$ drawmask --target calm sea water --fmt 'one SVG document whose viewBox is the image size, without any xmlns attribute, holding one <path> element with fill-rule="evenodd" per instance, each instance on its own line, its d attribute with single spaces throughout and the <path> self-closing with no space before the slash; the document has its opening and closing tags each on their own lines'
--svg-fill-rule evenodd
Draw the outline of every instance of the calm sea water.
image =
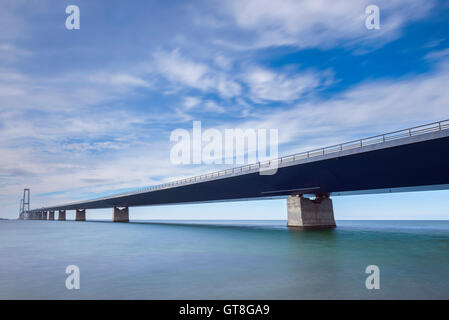
<svg viewBox="0 0 449 320">
<path fill-rule="evenodd" d="M 0 221 L 0 299 L 350 299 L 409 299 L 424 298 L 449 299 L 449 221 L 337 221 L 338 227 L 333 230 L 310 231 L 288 230 L 284 221 L 160 221 L 131 223 L 55 221 Z M 365 267 L 374 264 L 380 268 L 380 290 L 367 290 L 365 286 Z M 65 268 L 69 265 L 77 265 L 80 269 L 81 290 L 67 290 Z"/>
</svg>

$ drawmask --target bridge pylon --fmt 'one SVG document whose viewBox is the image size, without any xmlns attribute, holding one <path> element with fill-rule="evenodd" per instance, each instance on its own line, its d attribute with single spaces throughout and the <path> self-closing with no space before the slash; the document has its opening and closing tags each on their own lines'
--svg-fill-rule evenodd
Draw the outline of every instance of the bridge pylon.
<svg viewBox="0 0 449 320">
<path fill-rule="evenodd" d="M 113 212 L 113 222 L 129 222 L 129 209 L 128 207 L 124 207 L 121 209 L 118 207 L 114 207 Z"/>
<path fill-rule="evenodd" d="M 332 199 L 330 199 L 329 195 L 316 195 L 314 200 L 306 198 L 302 195 L 296 195 L 287 197 L 287 202 L 288 220 L 287 225 L 288 227 L 311 228 L 332 228 L 336 226 L 334 215 Z"/>
<path fill-rule="evenodd" d="M 30 190 L 29 188 L 25 188 L 23 192 L 23 196 L 20 202 L 19 219 L 29 219 L 29 215 L 28 213 L 30 209 Z"/>
<path fill-rule="evenodd" d="M 66 221 L 66 210 L 59 210 L 58 213 L 58 221 Z"/>
<path fill-rule="evenodd" d="M 86 221 L 86 209 L 76 209 L 76 212 L 75 221 Z"/>
</svg>

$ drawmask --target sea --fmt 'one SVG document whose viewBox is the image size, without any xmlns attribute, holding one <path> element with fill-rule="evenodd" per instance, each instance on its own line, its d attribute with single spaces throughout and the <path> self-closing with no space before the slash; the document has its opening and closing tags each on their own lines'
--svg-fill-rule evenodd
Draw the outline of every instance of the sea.
<svg viewBox="0 0 449 320">
<path fill-rule="evenodd" d="M 175 220 L 135 221 L 128 223 L 115 223 L 108 221 L 34 221 L 0 220 L 0 299 L 397 299 L 449 299 L 449 221 L 337 221 L 337 228 L 322 230 L 300 230 L 286 228 L 286 221 Z"/>
</svg>

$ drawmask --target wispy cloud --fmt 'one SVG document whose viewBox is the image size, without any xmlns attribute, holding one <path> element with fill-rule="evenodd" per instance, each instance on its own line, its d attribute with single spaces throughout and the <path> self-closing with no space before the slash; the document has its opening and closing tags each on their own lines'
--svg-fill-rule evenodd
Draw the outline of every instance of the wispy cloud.
<svg viewBox="0 0 449 320">
<path fill-rule="evenodd" d="M 147 81 L 137 76 L 132 75 L 128 74 L 114 74 L 100 73 L 98 74 L 94 74 L 88 77 L 89 80 L 95 83 L 105 84 L 122 87 L 124 86 L 128 87 L 138 87 L 151 88 L 151 84 Z"/>
<path fill-rule="evenodd" d="M 196 62 L 182 56 L 179 49 L 176 49 L 169 52 L 159 51 L 155 52 L 153 56 L 154 60 L 153 68 L 160 74 L 172 83 L 186 86 L 204 91 L 214 91 L 223 97 L 226 98 L 234 97 L 240 93 L 241 89 L 240 85 L 231 79 L 225 74 L 213 69 L 207 64 Z"/>
<path fill-rule="evenodd" d="M 237 48 L 251 47 L 256 48 L 289 45 L 301 47 L 317 47 L 328 48 L 340 44 L 348 45 L 356 43 L 370 43 L 377 46 L 395 39 L 400 35 L 401 29 L 408 23 L 426 16 L 435 4 L 435 1 L 420 0 L 411 2 L 398 0 L 388 1 L 383 1 L 376 3 L 381 8 L 381 29 L 371 33 L 365 27 L 365 8 L 373 1 L 347 1 L 343 0 L 335 1 L 320 0 L 310 1 L 282 0 L 284 1 L 256 0 L 243 1 L 233 0 L 231 1 L 220 2 L 222 10 L 216 15 L 224 24 L 227 20 L 228 25 L 235 25 L 246 33 L 235 39 L 221 39 L 217 42 L 232 44 Z"/>
<path fill-rule="evenodd" d="M 431 60 L 439 60 L 445 58 L 449 56 L 449 48 L 447 48 L 440 50 L 436 50 L 429 53 L 425 56 L 426 59 Z"/>
<path fill-rule="evenodd" d="M 256 102 L 275 101 L 289 102 L 298 99 L 305 94 L 326 84 L 330 84 L 330 81 L 324 77 L 326 75 L 309 72 L 292 74 L 277 72 L 259 67 L 250 68 L 244 76 L 245 83 L 249 86 L 251 99 Z"/>
<path fill-rule="evenodd" d="M 9 62 L 21 59 L 30 56 L 32 53 L 28 50 L 23 49 L 19 48 L 12 44 L 5 42 L 1 43 L 0 44 L 0 58 L 4 61 L 9 61 Z"/>
<path fill-rule="evenodd" d="M 360 138 L 366 135 L 385 133 L 384 131 L 400 129 L 433 121 L 449 118 L 449 109 L 447 105 L 449 94 L 445 84 L 449 81 L 449 61 L 445 60 L 434 73 L 417 76 L 412 78 L 406 77 L 402 79 L 390 80 L 367 81 L 336 95 L 329 99 L 314 98 L 307 101 L 298 103 L 293 107 L 273 113 L 258 115 L 256 120 L 249 120 L 244 126 L 250 127 L 279 128 L 279 142 L 284 145 L 285 150 L 289 150 L 288 144 L 298 152 L 298 148 L 315 147 L 321 147 L 329 144 L 343 142 L 347 139 Z"/>
</svg>

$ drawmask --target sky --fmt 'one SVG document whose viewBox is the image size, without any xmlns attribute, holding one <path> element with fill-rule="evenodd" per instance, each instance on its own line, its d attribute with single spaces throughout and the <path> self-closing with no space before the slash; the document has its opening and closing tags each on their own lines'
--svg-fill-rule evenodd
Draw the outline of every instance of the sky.
<svg viewBox="0 0 449 320">
<path fill-rule="evenodd" d="M 250 128 L 278 129 L 280 156 L 449 118 L 449 2 L 433 0 L 398 1 L 349 0 L 279 1 L 258 0 L 150 1 L 99 1 L 1 0 L 0 5 L 0 174 L 0 218 L 17 218 L 23 188 L 31 188 L 31 207 L 38 207 L 97 197 L 223 169 L 224 164 L 175 165 L 170 160 L 170 133 L 177 128 L 191 130 L 193 121 L 201 121 L 203 129 Z M 335 219 L 449 219 L 448 191 L 334 197 Z M 286 200 L 257 201 L 131 208 L 130 219 L 286 219 Z M 67 5 L 77 5 L 80 10 L 80 30 L 68 30 L 65 26 Z M 365 7 L 376 4 L 380 9 L 380 29 L 367 29 Z M 113 213 L 110 209 L 87 212 L 87 219 L 109 219 Z"/>
</svg>

